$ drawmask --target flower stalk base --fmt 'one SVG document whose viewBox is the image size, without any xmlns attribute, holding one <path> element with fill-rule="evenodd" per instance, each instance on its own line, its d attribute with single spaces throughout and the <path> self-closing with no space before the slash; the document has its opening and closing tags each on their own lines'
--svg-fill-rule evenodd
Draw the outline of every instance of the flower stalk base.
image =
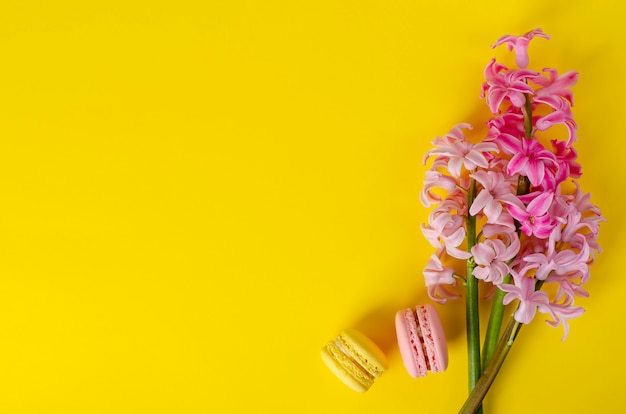
<svg viewBox="0 0 626 414">
<path fill-rule="evenodd" d="M 481 377 L 467 399 L 465 403 L 458 414 L 473 414 L 477 412 L 481 405 L 484 398 L 494 381 L 506 358 L 521 328 L 521 324 L 511 317 L 511 318 L 498 344 L 490 361 L 484 369 Z"/>
</svg>

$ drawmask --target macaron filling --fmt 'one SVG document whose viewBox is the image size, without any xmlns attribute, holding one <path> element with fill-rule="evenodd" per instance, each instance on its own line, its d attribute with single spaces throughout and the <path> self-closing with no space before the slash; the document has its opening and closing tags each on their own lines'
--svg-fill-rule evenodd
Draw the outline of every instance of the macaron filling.
<svg viewBox="0 0 626 414">
<path fill-rule="evenodd" d="M 366 388 L 370 388 L 373 383 L 375 378 L 358 360 L 354 355 L 350 353 L 345 344 L 340 337 L 335 340 L 328 343 L 326 347 L 327 351 L 332 357 L 349 375 L 360 383 Z"/>
<path fill-rule="evenodd" d="M 427 358 L 427 349 L 423 340 L 422 328 L 415 310 L 411 309 L 406 309 L 404 312 L 404 318 L 408 328 L 409 341 L 413 350 L 413 358 L 419 375 L 421 376 L 425 375 L 430 368 L 429 362 L 429 358 Z"/>
<path fill-rule="evenodd" d="M 375 378 L 380 377 L 385 369 L 380 357 L 371 356 L 371 348 L 369 352 L 363 348 L 357 348 L 354 341 L 356 333 L 352 331 L 351 333 L 345 331 L 340 334 L 336 340 L 339 344 L 340 349 L 345 353 L 367 372 L 367 374 Z M 379 359 L 378 363 L 374 362 Z"/>
<path fill-rule="evenodd" d="M 321 350 L 322 360 L 335 376 L 350 388 L 358 392 L 365 392 L 372 386 L 374 382 L 388 367 L 388 361 L 386 356 L 380 348 L 369 338 L 360 332 L 353 329 L 345 329 L 333 340 L 328 342 Z"/>
<path fill-rule="evenodd" d="M 418 320 L 419 333 L 423 348 L 426 358 L 426 362 L 428 369 L 434 372 L 439 372 L 440 368 L 436 356 L 433 334 L 430 325 L 426 308 L 422 306 L 416 308 L 416 313 Z"/>
</svg>

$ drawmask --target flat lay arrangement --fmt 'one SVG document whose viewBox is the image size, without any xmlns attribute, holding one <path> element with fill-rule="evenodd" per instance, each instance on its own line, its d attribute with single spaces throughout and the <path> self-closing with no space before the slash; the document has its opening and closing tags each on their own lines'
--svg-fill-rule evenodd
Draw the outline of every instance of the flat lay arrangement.
<svg viewBox="0 0 626 414">
<path fill-rule="evenodd" d="M 371 414 L 405 412 L 438 414 L 621 413 L 626 405 L 621 376 L 626 370 L 623 258 L 626 216 L 622 199 L 626 78 L 622 1 L 472 1 L 239 0 L 217 1 L 3 1 L 0 13 L 0 158 L 2 203 L 0 209 L 0 414 L 190 414 L 223 413 Z"/>
</svg>

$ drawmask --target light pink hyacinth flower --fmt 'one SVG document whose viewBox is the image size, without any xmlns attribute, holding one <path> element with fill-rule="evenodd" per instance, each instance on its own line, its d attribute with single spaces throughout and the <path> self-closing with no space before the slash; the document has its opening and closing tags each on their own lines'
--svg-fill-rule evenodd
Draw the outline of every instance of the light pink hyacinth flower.
<svg viewBox="0 0 626 414">
<path fill-rule="evenodd" d="M 551 303 L 549 306 L 549 311 L 548 313 L 552 315 L 553 319 L 552 321 L 546 321 L 550 326 L 555 327 L 561 324 L 563 325 L 563 332 L 562 340 L 566 339 L 569 333 L 569 327 L 568 320 L 576 318 L 582 315 L 585 311 L 582 307 L 578 306 L 574 306 L 570 303 L 562 304 L 557 304 Z"/>
<path fill-rule="evenodd" d="M 565 275 L 577 272 L 584 278 L 588 278 L 589 247 L 583 235 L 577 234 L 576 236 L 580 241 L 580 251 L 577 252 L 572 249 L 568 249 L 556 251 L 554 242 L 551 239 L 548 244 L 548 250 L 544 253 L 535 253 L 527 255 L 522 260 L 529 264 L 526 268 L 535 268 L 536 272 L 535 277 L 539 280 L 546 280 L 552 272 L 557 275 Z"/>
<path fill-rule="evenodd" d="M 507 262 L 515 257 L 520 248 L 520 243 L 514 232 L 512 234 L 511 241 L 508 247 L 501 239 L 488 239 L 481 243 L 479 243 L 472 247 L 471 251 L 477 266 L 472 273 L 476 278 L 492 283 L 495 285 L 500 285 L 505 277 L 509 272 L 509 268 Z"/>
<path fill-rule="evenodd" d="M 482 211 L 486 215 L 488 224 L 499 224 L 511 227 L 515 226 L 509 214 L 503 215 L 504 210 L 503 203 L 515 204 L 522 208 L 523 206 L 517 197 L 514 195 L 510 180 L 508 180 L 502 172 L 480 170 L 470 176 L 483 187 L 478 193 L 469 210 L 470 214 L 475 216 Z"/>
<path fill-rule="evenodd" d="M 517 298 L 519 301 L 519 306 L 514 315 L 515 320 L 521 323 L 527 324 L 532 321 L 538 309 L 543 313 L 550 313 L 549 304 L 549 299 L 546 292 L 541 290 L 535 290 L 536 283 L 536 279 L 517 274 L 516 272 L 511 271 L 514 280 L 514 284 L 502 284 L 498 287 L 503 291 L 507 292 L 503 299 L 503 303 L 507 305 Z"/>
<path fill-rule="evenodd" d="M 432 246 L 438 249 L 445 248 L 448 254 L 453 257 L 465 260 L 472 256 L 470 253 L 458 247 L 464 243 L 466 234 L 464 226 L 464 218 L 458 215 L 451 215 L 443 212 L 438 214 L 430 214 L 428 221 L 428 225 L 422 225 L 422 230 L 425 237 L 430 242 Z"/>
<path fill-rule="evenodd" d="M 437 194 L 436 189 L 442 189 L 448 191 L 453 190 L 457 185 L 456 180 L 450 176 L 444 175 L 437 171 L 430 170 L 426 172 L 426 178 L 424 182 L 424 187 L 420 194 L 420 200 L 425 207 L 429 207 L 433 204 L 441 203 L 442 199 L 441 196 Z"/>
<path fill-rule="evenodd" d="M 454 269 L 443 266 L 440 256 L 444 253 L 441 250 L 439 254 L 432 254 L 423 272 L 425 279 L 425 283 L 427 287 L 429 297 L 436 302 L 443 304 L 449 299 L 456 299 L 461 296 L 447 287 L 448 286 L 453 286 L 457 283 L 453 276 L 454 274 Z"/>
<path fill-rule="evenodd" d="M 484 153 L 498 150 L 497 144 L 489 142 L 484 142 L 476 144 L 468 142 L 460 128 L 471 129 L 470 124 L 459 124 L 445 136 L 435 141 L 436 147 L 428 152 L 424 159 L 424 164 L 430 156 L 437 156 L 434 166 L 438 166 L 446 167 L 451 176 L 457 178 L 461 177 L 462 167 L 469 171 L 476 169 L 477 167 L 488 168 L 488 161 Z"/>
</svg>

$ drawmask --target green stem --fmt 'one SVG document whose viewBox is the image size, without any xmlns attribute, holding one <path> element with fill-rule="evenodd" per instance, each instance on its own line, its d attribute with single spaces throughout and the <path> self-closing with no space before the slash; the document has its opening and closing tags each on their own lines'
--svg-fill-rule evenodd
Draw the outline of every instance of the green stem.
<svg viewBox="0 0 626 414">
<path fill-rule="evenodd" d="M 484 369 L 492 357 L 497 344 L 501 328 L 505 307 L 502 302 L 505 294 L 502 290 L 496 289 L 493 301 L 490 317 L 487 328 L 483 350 L 483 361 L 482 365 Z M 525 94 L 525 104 L 523 109 L 525 130 L 525 138 L 532 139 L 533 126 L 532 121 L 532 100 L 530 94 Z M 518 179 L 517 195 L 529 194 L 530 190 L 530 183 L 527 177 L 520 175 Z M 502 283 L 510 283 L 511 276 L 507 275 Z M 519 225 L 518 228 L 519 235 Z"/>
<path fill-rule="evenodd" d="M 520 323 L 515 321 L 512 316 L 507 326 L 490 361 L 485 368 L 480 379 L 463 406 L 460 410 L 458 414 L 472 414 L 477 413 L 481 406 L 483 400 L 496 377 L 506 358 L 521 327 Z"/>
<path fill-rule="evenodd" d="M 469 390 L 471 392 L 475 386 L 481 375 L 480 344 L 478 285 L 478 280 L 471 274 L 476 265 L 472 257 L 467 262 L 466 287 L 466 326 L 467 330 Z M 470 252 L 476 241 L 476 218 L 468 213 L 467 222 L 467 250 Z M 476 192 L 476 185 L 475 180 L 472 179 L 468 195 L 468 209 L 472 205 Z"/>
<path fill-rule="evenodd" d="M 503 299 L 506 293 L 497 287 L 493 300 L 492 307 L 488 324 L 483 349 L 483 360 L 482 365 L 483 369 L 487 366 L 495 351 L 500 335 L 500 331 L 502 324 L 505 307 L 503 303 Z M 509 274 L 504 278 L 502 283 L 510 284 L 511 275 Z"/>
</svg>

